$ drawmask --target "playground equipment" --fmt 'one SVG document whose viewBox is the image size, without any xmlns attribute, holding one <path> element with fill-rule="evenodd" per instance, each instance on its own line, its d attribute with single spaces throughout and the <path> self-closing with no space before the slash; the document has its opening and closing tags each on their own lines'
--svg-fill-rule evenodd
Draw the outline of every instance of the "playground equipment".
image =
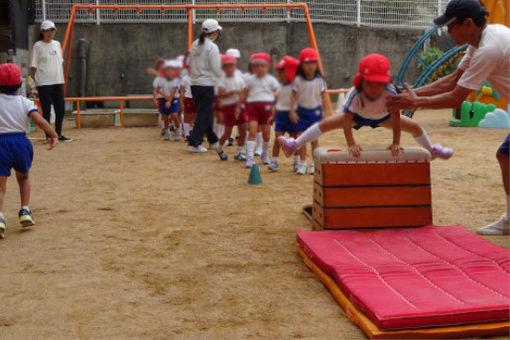
<svg viewBox="0 0 510 340">
<path fill-rule="evenodd" d="M 315 230 L 329 229 L 423 226 L 432 223 L 430 180 L 430 153 L 422 148 L 414 147 L 406 147 L 400 157 L 394 157 L 389 150 L 381 147 L 365 147 L 358 159 L 351 156 L 347 148 L 334 148 L 320 147 L 314 151 L 314 161 L 316 165 L 312 213 L 313 219 L 313 226 Z"/>
<path fill-rule="evenodd" d="M 509 321 L 510 251 L 496 246 L 469 232 L 459 225 L 444 227 L 432 226 L 429 165 L 430 154 L 421 148 L 406 148 L 400 157 L 392 157 L 388 150 L 381 148 L 364 148 L 359 159 L 352 159 L 344 147 L 323 148 L 314 151 L 316 168 L 314 189 L 313 224 L 316 229 L 339 228 L 343 230 L 297 231 L 298 252 L 306 264 L 326 286 L 354 324 L 357 324 L 369 338 L 443 338 L 485 336 L 509 334 Z M 380 227 L 376 230 L 366 230 L 367 227 Z M 414 229 L 401 227 L 419 226 Z"/>
<path fill-rule="evenodd" d="M 411 88 L 417 88 L 432 82 L 440 78 L 448 67 L 457 61 L 463 54 L 468 45 L 456 46 L 454 43 L 441 28 L 431 28 L 415 43 L 405 58 L 397 74 L 396 82 L 399 87 L 403 87 L 406 80 L 406 75 L 412 61 L 414 60 L 423 67 L 423 71 L 414 83 L 407 81 L 411 84 Z M 420 51 L 423 51 L 424 47 L 431 44 L 431 41 L 436 42 L 436 45 L 440 46 L 444 52 L 440 57 L 431 63 L 427 63 L 420 55 Z M 411 110 L 405 110 L 403 114 L 410 117 L 414 115 L 415 109 Z"/>
<path fill-rule="evenodd" d="M 484 118 L 487 113 L 495 110 L 496 106 L 492 104 L 485 104 L 478 102 L 472 102 L 464 101 L 461 106 L 460 115 L 458 115 L 456 110 L 453 111 L 452 117 L 450 121 L 450 126 L 465 127 L 478 127 L 480 121 Z"/>
<path fill-rule="evenodd" d="M 69 72 L 72 48 L 73 35 L 76 15 L 80 11 L 85 10 L 92 14 L 97 10 L 109 10 L 115 13 L 124 10 L 135 10 L 137 14 L 144 10 L 158 10 L 162 13 L 170 10 L 187 11 L 187 33 L 188 49 L 193 41 L 193 14 L 195 10 L 214 10 L 218 13 L 226 9 L 239 9 L 243 14 L 246 9 L 256 8 L 261 9 L 265 12 L 270 9 L 285 9 L 289 12 L 296 10 L 302 10 L 306 20 L 308 35 L 310 42 L 310 46 L 319 53 L 318 65 L 320 70 L 324 73 L 323 67 L 310 16 L 307 3 L 256 4 L 221 4 L 209 3 L 211 4 L 181 5 L 149 5 L 145 4 L 133 5 L 93 5 L 75 4 L 72 7 L 62 45 L 62 54 L 65 55 L 66 62 L 65 67 L 65 76 L 64 91 L 66 91 L 69 77 Z M 120 111 L 123 112 L 122 102 L 129 100 L 149 100 L 147 97 L 143 98 L 115 96 L 116 97 L 88 97 L 88 101 L 120 101 L 121 105 Z M 80 111 L 78 107 L 77 112 L 77 127 L 80 127 L 79 116 L 80 118 Z M 332 108 L 330 98 L 328 91 L 327 104 L 331 110 Z M 121 126 L 124 126 L 123 119 L 123 113 L 121 116 Z M 84 100 L 74 99 L 72 101 L 78 102 Z"/>
<path fill-rule="evenodd" d="M 507 112 L 503 110 L 498 108 L 493 111 L 486 114 L 484 119 L 480 121 L 478 126 L 484 128 L 502 128 L 506 129 L 510 128 L 510 117 Z"/>
</svg>

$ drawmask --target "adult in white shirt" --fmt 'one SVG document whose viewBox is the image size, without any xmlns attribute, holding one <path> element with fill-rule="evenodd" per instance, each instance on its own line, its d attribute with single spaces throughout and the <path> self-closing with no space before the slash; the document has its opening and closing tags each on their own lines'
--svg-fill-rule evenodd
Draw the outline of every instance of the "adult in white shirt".
<svg viewBox="0 0 510 340">
<path fill-rule="evenodd" d="M 215 19 L 206 19 L 202 25 L 202 31 L 199 38 L 193 42 L 189 56 L 189 66 L 191 81 L 191 89 L 197 112 L 197 117 L 188 142 L 188 152 L 208 152 L 202 145 L 204 133 L 205 134 L 211 147 L 215 149 L 219 140 L 217 135 L 213 132 L 213 113 L 214 87 L 223 75 L 221 67 L 220 55 L 218 47 L 214 42 L 222 28 Z"/>
<path fill-rule="evenodd" d="M 62 125 L 65 112 L 65 106 L 63 86 L 64 81 L 62 49 L 60 43 L 53 39 L 56 32 L 56 26 L 52 21 L 46 20 L 41 23 L 39 40 L 34 44 L 32 52 L 31 68 L 31 72 L 37 86 L 39 98 L 43 113 L 43 117 L 50 123 L 51 109 L 52 103 L 55 111 L 55 129 L 59 137 L 59 141 L 70 141 L 72 140 L 62 135 Z"/>
<path fill-rule="evenodd" d="M 404 93 L 389 97 L 387 103 L 389 109 L 423 108 L 438 109 L 459 107 L 471 91 L 479 89 L 486 79 L 505 100 L 510 101 L 510 28 L 496 24 L 486 25 L 486 19 L 487 13 L 478 0 L 453 0 L 448 3 L 445 13 L 433 21 L 436 26 L 447 25 L 449 33 L 458 45 L 469 44 L 467 51 L 455 72 L 430 84 L 414 90 L 410 90 L 407 85 Z M 479 235 L 506 235 L 510 233 L 509 172 L 509 135 L 498 150 L 497 155 L 503 177 L 503 185 L 506 193 L 507 205 L 506 213 L 497 221 L 478 230 Z"/>
</svg>

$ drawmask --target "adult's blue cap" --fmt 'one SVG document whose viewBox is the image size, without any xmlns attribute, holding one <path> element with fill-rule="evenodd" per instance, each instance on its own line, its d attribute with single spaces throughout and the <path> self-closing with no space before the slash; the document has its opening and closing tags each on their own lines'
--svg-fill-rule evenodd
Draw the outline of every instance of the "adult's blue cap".
<svg viewBox="0 0 510 340">
<path fill-rule="evenodd" d="M 440 16 L 433 20 L 433 22 L 436 27 L 440 27 L 451 23 L 456 20 L 461 20 L 469 18 L 473 19 L 476 23 L 483 22 L 488 14 L 486 11 L 484 6 L 480 4 L 479 0 L 451 0 L 447 6 L 444 14 Z"/>
</svg>

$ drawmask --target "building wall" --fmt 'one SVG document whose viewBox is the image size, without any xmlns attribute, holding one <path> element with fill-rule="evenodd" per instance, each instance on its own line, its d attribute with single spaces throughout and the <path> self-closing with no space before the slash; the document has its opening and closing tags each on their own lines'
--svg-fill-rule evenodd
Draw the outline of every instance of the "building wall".
<svg viewBox="0 0 510 340">
<path fill-rule="evenodd" d="M 186 49 L 186 24 L 160 24 L 88 25 L 76 24 L 74 32 L 70 83 L 68 95 L 77 95 L 79 91 L 80 60 L 78 54 L 78 44 L 80 37 L 89 41 L 86 95 L 95 96 L 137 94 L 147 94 L 151 92 L 152 78 L 145 73 L 146 68 L 152 65 L 157 57 L 170 58 L 184 53 Z M 403 59 L 411 47 L 423 32 L 415 30 L 396 30 L 346 26 L 335 24 L 315 24 L 314 28 L 325 70 L 326 77 L 330 88 L 348 88 L 357 69 L 358 60 L 366 54 L 378 52 L 386 55 L 391 61 L 394 73 L 397 72 Z M 263 51 L 270 53 L 275 61 L 280 57 L 289 54 L 296 56 L 300 49 L 308 46 L 309 42 L 305 24 L 297 23 L 288 24 L 284 23 L 225 23 L 221 38 L 218 42 L 221 52 L 230 47 L 239 48 L 243 55 L 241 68 L 245 69 L 248 58 L 251 53 Z M 58 25 L 57 39 L 62 41 L 65 31 L 65 25 Z M 411 79 L 416 77 L 416 70 L 411 70 Z M 37 36 L 37 28 L 33 27 L 33 36 Z M 199 27 L 195 27 L 195 32 L 199 31 Z"/>
</svg>

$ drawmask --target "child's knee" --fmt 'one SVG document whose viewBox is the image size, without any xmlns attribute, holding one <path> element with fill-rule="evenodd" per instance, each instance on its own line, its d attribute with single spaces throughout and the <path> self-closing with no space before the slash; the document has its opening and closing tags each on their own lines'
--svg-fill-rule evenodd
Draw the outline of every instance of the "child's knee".
<svg viewBox="0 0 510 340">
<path fill-rule="evenodd" d="M 29 174 L 28 172 L 26 173 L 16 172 L 16 177 L 18 181 L 19 182 L 27 180 L 29 178 Z"/>
<path fill-rule="evenodd" d="M 499 163 L 502 164 L 508 164 L 509 158 L 509 156 L 503 153 L 498 150 L 496 154 L 496 157 Z"/>
</svg>

